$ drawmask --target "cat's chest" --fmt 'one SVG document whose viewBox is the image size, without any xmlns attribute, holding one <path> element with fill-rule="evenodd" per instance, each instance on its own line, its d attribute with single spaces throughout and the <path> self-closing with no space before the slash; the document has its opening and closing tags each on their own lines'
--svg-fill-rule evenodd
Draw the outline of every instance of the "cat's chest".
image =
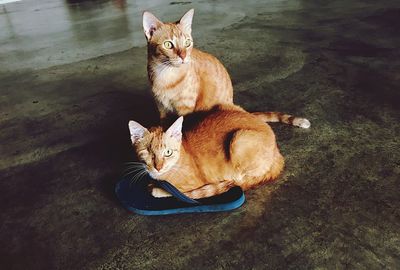
<svg viewBox="0 0 400 270">
<path fill-rule="evenodd" d="M 164 91 L 164 89 L 158 90 L 153 88 L 155 98 L 160 105 L 167 111 L 173 112 L 180 115 L 185 113 L 181 110 L 184 109 L 186 113 L 194 110 L 196 104 L 197 98 L 197 94 L 186 89 L 179 89 Z"/>
<path fill-rule="evenodd" d="M 164 108 L 171 111 L 175 111 L 177 107 L 183 106 L 188 107 L 193 107 L 195 106 L 199 90 L 198 91 L 199 86 L 195 76 L 189 72 L 182 72 L 172 70 L 168 71 L 165 71 L 155 74 L 152 84 L 152 90 L 154 95 L 158 102 L 162 104 Z"/>
<path fill-rule="evenodd" d="M 153 73 L 152 79 L 153 88 L 158 91 L 174 92 L 174 90 L 181 90 L 188 87 L 193 89 L 196 86 L 189 83 L 193 83 L 194 78 L 193 73 L 190 68 L 181 69 L 179 68 L 165 68 L 158 66 L 155 67 L 153 67 L 154 72 Z"/>
</svg>

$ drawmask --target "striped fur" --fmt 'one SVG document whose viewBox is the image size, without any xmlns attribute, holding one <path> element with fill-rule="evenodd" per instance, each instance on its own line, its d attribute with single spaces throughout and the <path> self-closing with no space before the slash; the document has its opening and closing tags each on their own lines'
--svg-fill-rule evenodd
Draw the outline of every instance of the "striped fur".
<svg viewBox="0 0 400 270">
<path fill-rule="evenodd" d="M 270 126 L 255 116 L 234 105 L 218 105 L 208 111 L 196 112 L 185 116 L 183 128 L 181 116 L 167 131 L 162 132 L 161 128 L 146 129 L 132 120 L 129 124 L 133 146 L 142 162 L 146 163 L 146 169 L 153 178 L 168 181 L 188 196 L 192 198 L 199 198 L 208 197 L 225 192 L 233 186 L 239 186 L 245 190 L 256 187 L 263 183 L 277 178 L 283 169 L 285 161 L 279 151 L 274 134 Z M 159 197 L 169 195 L 161 190 L 153 189 L 153 195 Z M 168 149 L 173 149 L 173 154 L 169 156 L 164 156 Z M 174 139 L 167 134 L 175 134 Z M 160 162 L 163 166 L 156 167 Z"/>
<path fill-rule="evenodd" d="M 143 17 L 143 24 L 144 30 L 148 43 L 148 74 L 149 80 L 152 86 L 152 90 L 162 120 L 169 114 L 181 116 L 196 111 L 207 110 L 218 104 L 233 104 L 233 89 L 231 80 L 229 75 L 225 68 L 218 59 L 211 55 L 193 48 L 193 40 L 191 34 L 191 26 L 194 11 L 191 8 L 177 23 L 164 23 L 160 21 L 152 14 L 148 12 L 144 12 Z M 265 122 L 281 122 L 305 128 L 309 127 L 310 123 L 307 119 L 295 117 L 280 113 L 267 112 L 263 113 L 255 113 L 258 117 L 263 118 Z M 170 49 L 165 48 L 164 41 L 171 41 L 174 47 Z M 187 39 L 191 40 L 191 45 L 186 48 L 185 43 Z"/>
<path fill-rule="evenodd" d="M 279 122 L 303 128 L 309 128 L 311 124 L 310 123 L 307 119 L 294 116 L 288 114 L 284 114 L 279 112 L 253 112 L 252 114 L 256 116 L 261 120 L 265 122 Z"/>
</svg>

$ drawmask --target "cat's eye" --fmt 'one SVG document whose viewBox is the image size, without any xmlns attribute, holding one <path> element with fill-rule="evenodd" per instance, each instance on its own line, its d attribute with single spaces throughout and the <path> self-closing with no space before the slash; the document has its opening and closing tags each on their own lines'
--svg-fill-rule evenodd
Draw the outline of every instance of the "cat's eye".
<svg viewBox="0 0 400 270">
<path fill-rule="evenodd" d="M 172 49 L 173 47 L 173 43 L 170 41 L 165 41 L 164 43 L 164 47 L 168 49 Z"/>
<path fill-rule="evenodd" d="M 189 39 L 186 39 L 184 43 L 185 47 L 189 47 L 192 43 L 193 42 Z"/>
<path fill-rule="evenodd" d="M 168 149 L 164 152 L 164 156 L 166 157 L 170 157 L 172 155 L 173 151 L 174 150 Z"/>
</svg>

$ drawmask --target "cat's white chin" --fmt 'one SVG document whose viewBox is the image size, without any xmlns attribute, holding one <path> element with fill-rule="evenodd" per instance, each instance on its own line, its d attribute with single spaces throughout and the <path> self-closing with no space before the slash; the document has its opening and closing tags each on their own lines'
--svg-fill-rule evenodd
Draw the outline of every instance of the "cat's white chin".
<svg viewBox="0 0 400 270">
<path fill-rule="evenodd" d="M 165 170 L 159 170 L 161 171 L 151 170 L 153 171 L 148 171 L 149 175 L 154 179 L 160 180 L 161 178 L 162 180 L 162 175 L 167 171 Z"/>
<path fill-rule="evenodd" d="M 188 64 L 190 62 L 190 58 L 186 57 L 188 58 L 186 58 L 183 60 L 179 58 L 179 59 L 172 61 L 170 61 L 171 63 L 174 67 L 178 67 Z"/>
<path fill-rule="evenodd" d="M 148 172 L 150 176 L 154 179 L 159 179 L 159 178 L 161 174 L 157 172 L 151 171 Z"/>
</svg>

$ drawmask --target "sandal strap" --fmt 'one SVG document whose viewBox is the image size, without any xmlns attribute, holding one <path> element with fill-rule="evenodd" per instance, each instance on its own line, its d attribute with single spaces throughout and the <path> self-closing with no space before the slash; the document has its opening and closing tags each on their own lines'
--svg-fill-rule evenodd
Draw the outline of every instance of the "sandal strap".
<svg viewBox="0 0 400 270">
<path fill-rule="evenodd" d="M 168 182 L 166 181 L 156 181 L 156 182 L 159 186 L 160 187 L 178 199 L 184 202 L 191 204 L 200 204 L 200 202 L 196 200 L 192 199 L 185 195 L 181 192 L 174 186 Z"/>
</svg>

